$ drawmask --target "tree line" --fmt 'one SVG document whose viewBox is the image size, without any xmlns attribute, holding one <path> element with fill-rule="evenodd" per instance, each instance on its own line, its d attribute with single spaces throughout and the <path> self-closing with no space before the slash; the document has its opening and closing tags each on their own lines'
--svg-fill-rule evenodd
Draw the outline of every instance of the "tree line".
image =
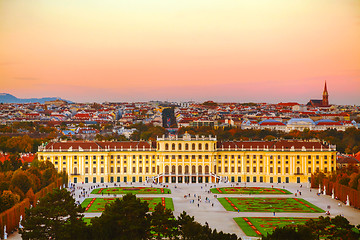
<svg viewBox="0 0 360 240">
<path fill-rule="evenodd" d="M 360 130 L 353 127 L 349 128 L 344 131 L 338 131 L 334 129 L 330 129 L 323 131 L 311 131 L 307 129 L 303 131 L 294 130 L 288 133 L 284 132 L 265 129 L 266 130 L 244 129 L 232 127 L 217 128 L 207 127 L 184 127 L 180 128 L 178 134 L 181 135 L 187 132 L 192 135 L 202 135 L 209 136 L 207 135 L 217 136 L 218 140 L 222 141 L 245 140 L 243 141 L 252 140 L 264 140 L 287 139 L 296 139 L 303 140 L 318 139 L 337 146 L 337 150 L 342 153 L 353 154 L 360 151 Z"/>
<path fill-rule="evenodd" d="M 333 129 L 329 129 L 324 131 L 311 131 L 306 129 L 303 131 L 292 131 L 288 133 L 284 132 L 265 129 L 265 130 L 244 129 L 233 127 L 224 127 L 216 128 L 202 126 L 204 127 L 183 127 L 178 129 L 178 135 L 181 135 L 187 132 L 192 135 L 207 135 L 217 136 L 217 139 L 221 141 L 227 141 L 242 140 L 246 141 L 251 140 L 269 140 L 269 141 L 277 139 L 296 139 L 303 140 L 318 139 L 327 143 L 337 146 L 337 150 L 342 153 L 354 154 L 360 151 L 360 129 L 353 128 L 349 128 L 344 131 L 338 131 Z M 28 152 L 37 152 L 37 148 L 42 143 L 58 137 L 55 132 L 51 132 L 46 138 L 32 138 L 27 135 L 19 136 L 0 136 L 0 151 L 13 153 Z M 128 128 L 136 128 L 137 130 L 127 140 L 124 136 L 113 133 L 105 135 L 99 134 L 95 136 L 95 139 L 99 141 L 105 140 L 110 141 L 110 140 L 123 141 L 131 140 L 136 141 L 142 140 L 149 141 L 156 141 L 156 138 L 166 134 L 166 129 L 162 127 L 149 124 L 138 123 L 129 126 Z M 64 138 L 70 140 L 66 135 Z"/>
<path fill-rule="evenodd" d="M 56 180 L 59 177 L 63 177 L 67 179 L 67 175 L 64 173 L 58 173 L 55 169 L 52 163 L 48 161 L 44 162 L 41 162 L 35 159 L 32 164 L 29 168 L 25 164 L 23 168 L 19 168 L 14 171 L 10 170 L 8 171 L 0 172 L 0 213 L 10 208 L 16 204 L 20 202 L 26 197 L 30 197 L 40 190 Z"/>
</svg>

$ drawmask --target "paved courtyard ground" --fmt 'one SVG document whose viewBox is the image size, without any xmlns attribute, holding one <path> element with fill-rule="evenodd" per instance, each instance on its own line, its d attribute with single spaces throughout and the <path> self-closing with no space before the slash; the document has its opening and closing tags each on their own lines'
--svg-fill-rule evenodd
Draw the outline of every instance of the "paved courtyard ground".
<svg viewBox="0 0 360 240">
<path fill-rule="evenodd" d="M 309 189 L 306 184 L 302 184 L 301 189 L 299 184 L 286 183 L 282 184 L 258 183 L 246 183 L 246 187 L 265 187 L 269 188 L 273 187 L 287 190 L 294 194 L 257 194 L 256 196 L 247 194 L 222 194 L 212 193 L 210 190 L 215 184 L 166 184 L 171 191 L 171 194 L 138 194 L 137 197 L 162 198 L 160 197 L 172 198 L 174 206 L 174 215 L 178 216 L 182 211 L 186 211 L 190 215 L 195 217 L 195 220 L 203 224 L 207 222 L 211 228 L 228 233 L 234 233 L 245 239 L 256 239 L 256 237 L 249 237 L 243 232 L 234 219 L 240 217 L 273 217 L 273 212 L 241 212 L 227 211 L 217 199 L 226 197 L 231 198 L 235 197 L 248 198 L 260 197 L 261 198 L 300 198 L 324 210 L 329 210 L 332 218 L 337 215 L 342 215 L 348 219 L 350 223 L 356 225 L 360 223 L 360 210 L 355 209 L 347 206 L 339 201 L 323 195 L 317 196 L 317 189 Z M 325 213 L 304 213 L 276 212 L 276 217 L 305 218 L 317 218 L 320 216 L 325 216 Z M 77 184 L 76 186 L 86 189 L 90 195 L 85 197 L 79 197 L 81 190 L 76 188 L 75 197 L 77 201 L 82 202 L 87 198 L 104 198 L 108 195 L 91 194 L 89 188 L 96 184 Z M 120 187 L 163 187 L 163 185 L 141 184 L 126 184 L 122 183 Z M 86 218 L 100 216 L 102 213 L 85 213 Z M 216 184 L 216 188 L 227 187 L 234 186 L 230 183 Z M 9 236 L 9 239 L 21 239 L 19 234 L 16 233 Z M 235 187 L 245 187 L 244 182 Z M 114 187 L 113 184 L 106 184 L 110 187 Z M 100 188 L 105 187 L 101 183 Z M 300 197 L 298 191 L 302 191 Z M 118 193 L 116 197 L 122 197 Z M 297 192 L 297 197 L 294 196 Z M 341 203 L 341 206 L 337 205 Z M 204 200 L 209 199 L 209 201 Z"/>
</svg>

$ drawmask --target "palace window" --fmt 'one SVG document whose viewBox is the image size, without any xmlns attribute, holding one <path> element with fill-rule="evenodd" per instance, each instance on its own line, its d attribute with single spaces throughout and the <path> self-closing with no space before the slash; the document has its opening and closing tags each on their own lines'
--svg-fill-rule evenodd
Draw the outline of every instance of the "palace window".
<svg viewBox="0 0 360 240">
<path fill-rule="evenodd" d="M 195 150 L 195 143 L 193 143 L 192 146 L 192 150 Z"/>
<path fill-rule="evenodd" d="M 165 145 L 165 150 L 169 150 L 169 146 L 167 142 Z"/>
<path fill-rule="evenodd" d="M 117 167 L 117 173 L 120 173 L 120 167 Z"/>
<path fill-rule="evenodd" d="M 85 174 L 88 174 L 88 167 L 85 167 Z"/>
<path fill-rule="evenodd" d="M 96 167 L 93 167 L 93 174 L 96 174 Z"/>
<path fill-rule="evenodd" d="M 205 145 L 205 150 L 209 150 L 209 146 L 207 142 Z"/>
<path fill-rule="evenodd" d="M 172 146 L 172 150 L 175 150 L 175 144 L 173 142 Z"/>
<path fill-rule="evenodd" d="M 105 159 L 104 158 L 103 154 L 102 156 L 101 154 L 101 160 Z"/>
<path fill-rule="evenodd" d="M 260 173 L 264 172 L 263 171 L 263 167 L 260 167 Z"/>
<path fill-rule="evenodd" d="M 66 160 L 66 156 L 63 156 L 63 160 Z"/>
<path fill-rule="evenodd" d="M 198 149 L 201 150 L 202 150 L 202 144 L 200 142 L 198 145 Z"/>
<path fill-rule="evenodd" d="M 114 168 L 112 166 L 110 169 L 110 173 L 113 173 L 114 172 Z"/>
<path fill-rule="evenodd" d="M 228 167 L 225 167 L 225 173 L 228 173 Z"/>
<path fill-rule="evenodd" d="M 104 173 L 104 169 L 105 168 L 101 167 L 101 173 Z"/>
<path fill-rule="evenodd" d="M 122 172 L 126 173 L 127 171 L 127 167 L 124 167 L 124 171 Z"/>
<path fill-rule="evenodd" d="M 187 142 L 185 145 L 185 150 L 189 150 L 189 146 Z"/>
<path fill-rule="evenodd" d="M 182 146 L 179 142 L 178 146 L 178 150 L 182 150 Z"/>
<path fill-rule="evenodd" d="M 250 167 L 248 165 L 246 168 L 246 172 L 250 173 L 248 172 L 250 172 Z"/>
</svg>

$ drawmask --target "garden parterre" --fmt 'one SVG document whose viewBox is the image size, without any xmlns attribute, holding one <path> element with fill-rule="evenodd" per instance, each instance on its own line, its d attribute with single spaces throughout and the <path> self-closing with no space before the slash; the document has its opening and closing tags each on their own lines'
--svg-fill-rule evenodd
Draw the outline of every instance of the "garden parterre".
<svg viewBox="0 0 360 240">
<path fill-rule="evenodd" d="M 312 218 L 303 218 L 281 217 L 237 217 L 239 218 L 234 218 L 235 221 L 241 228 L 247 236 L 258 237 L 262 235 L 266 235 L 269 233 L 273 232 L 276 228 L 280 227 L 289 226 L 293 226 L 301 224 L 304 224 Z"/>
<path fill-rule="evenodd" d="M 81 204 L 81 206 L 85 208 L 85 212 L 103 212 L 105 209 L 105 205 L 109 204 L 116 200 L 116 198 L 86 198 Z M 171 198 L 168 198 L 161 197 L 157 198 L 140 198 L 142 202 L 143 201 L 147 201 L 149 205 L 149 211 L 152 212 L 154 211 L 155 207 L 158 203 L 161 203 L 164 207 L 169 209 L 174 210 L 173 202 Z"/>
<path fill-rule="evenodd" d="M 287 190 L 278 188 L 274 188 L 254 187 L 224 187 L 222 188 L 212 188 L 211 191 L 212 193 L 221 194 L 293 194 Z"/>
<path fill-rule="evenodd" d="M 325 211 L 312 204 L 305 200 L 300 198 L 230 198 L 224 197 L 226 198 L 220 198 L 218 199 L 225 209 L 229 211 L 252 212 L 288 212 L 311 213 L 316 213 L 325 212 Z"/>
<path fill-rule="evenodd" d="M 114 187 L 110 188 L 101 188 L 95 189 L 90 193 L 93 194 L 125 194 L 129 193 L 136 194 L 170 194 L 171 192 L 171 190 L 166 188 L 161 188 L 143 187 Z"/>
</svg>

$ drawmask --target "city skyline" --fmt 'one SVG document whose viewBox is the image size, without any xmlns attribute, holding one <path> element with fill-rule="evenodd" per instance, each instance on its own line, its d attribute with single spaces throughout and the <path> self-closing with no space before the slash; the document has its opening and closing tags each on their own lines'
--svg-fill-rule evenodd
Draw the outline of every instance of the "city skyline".
<svg viewBox="0 0 360 240">
<path fill-rule="evenodd" d="M 360 86 L 360 2 L 353 0 L 313 1 L 288 1 L 282 0 L 260 1 L 159 1 L 74 1 L 13 0 L 0 2 L 0 91 L 12 94 L 19 98 L 38 97 L 59 97 L 76 102 L 133 101 L 165 100 L 172 101 L 201 101 L 211 100 L 221 102 L 297 102 L 305 104 L 311 99 L 321 99 L 325 80 L 328 88 L 330 104 L 358 104 L 360 100 L 358 92 Z"/>
</svg>

